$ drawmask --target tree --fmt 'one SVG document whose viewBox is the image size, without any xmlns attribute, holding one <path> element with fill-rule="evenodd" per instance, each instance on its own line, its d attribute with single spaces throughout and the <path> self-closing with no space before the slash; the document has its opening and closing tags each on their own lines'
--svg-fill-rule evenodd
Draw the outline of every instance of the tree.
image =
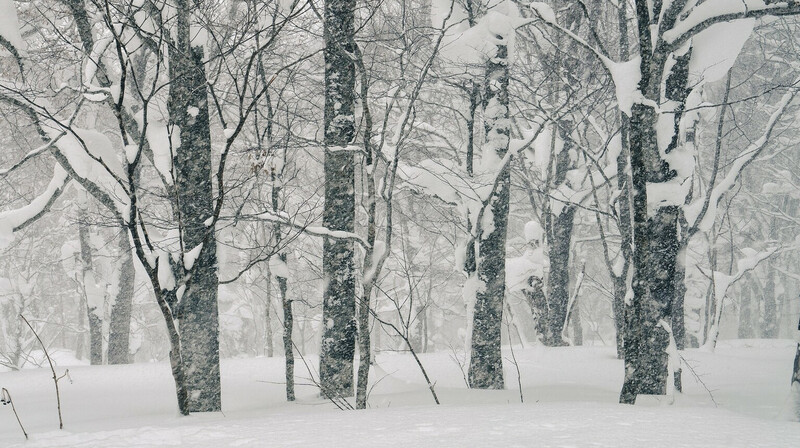
<svg viewBox="0 0 800 448">
<path fill-rule="evenodd" d="M 354 98 L 355 92 L 355 65 L 351 56 L 354 51 L 355 15 L 355 0 L 331 0 L 325 2 L 324 12 L 325 62 L 325 114 L 324 118 L 325 152 L 325 203 L 323 213 L 323 226 L 333 231 L 353 232 L 355 223 L 355 158 L 353 152 L 348 150 L 355 136 Z M 323 290 L 323 331 L 320 358 L 320 379 L 321 393 L 329 398 L 353 396 L 353 364 L 356 334 L 355 308 L 356 300 L 353 242 L 345 239 L 325 238 L 323 252 L 324 285 Z"/>
</svg>

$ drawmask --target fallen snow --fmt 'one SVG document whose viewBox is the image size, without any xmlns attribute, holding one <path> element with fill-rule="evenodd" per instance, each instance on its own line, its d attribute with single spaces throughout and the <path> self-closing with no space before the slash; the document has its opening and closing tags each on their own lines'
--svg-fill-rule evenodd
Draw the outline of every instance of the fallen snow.
<svg viewBox="0 0 800 448">
<path fill-rule="evenodd" d="M 69 366 L 72 383 L 65 379 L 61 384 L 65 429 L 59 432 L 49 370 L 40 369 L 0 373 L 0 385 L 9 389 L 32 440 L 25 442 L 9 407 L 0 407 L 0 447 L 116 447 L 189 446 L 199 448 L 229 446 L 314 446 L 339 447 L 465 447 L 469 446 L 536 447 L 788 447 L 800 445 L 800 424 L 781 420 L 790 392 L 789 379 L 795 347 L 794 341 L 721 341 L 716 354 L 690 350 L 682 353 L 712 393 L 715 402 L 684 366 L 685 394 L 676 398 L 673 405 L 628 406 L 616 404 L 624 366 L 610 347 L 546 348 L 541 347 L 515 348 L 525 401 L 520 405 L 514 366 L 506 361 L 505 370 L 507 391 L 466 390 L 461 372 L 448 353 L 421 354 L 421 359 L 436 386 L 442 405 L 435 406 L 419 371 L 409 354 L 379 353 L 371 376 L 376 385 L 370 394 L 370 410 L 344 413 L 317 397 L 317 390 L 309 385 L 302 361 L 297 361 L 298 401 L 290 405 L 283 400 L 283 358 L 262 358 L 222 360 L 223 413 L 177 417 L 172 381 L 167 363 L 120 366 Z M 317 366 L 315 357 L 307 357 L 308 365 Z"/>
</svg>

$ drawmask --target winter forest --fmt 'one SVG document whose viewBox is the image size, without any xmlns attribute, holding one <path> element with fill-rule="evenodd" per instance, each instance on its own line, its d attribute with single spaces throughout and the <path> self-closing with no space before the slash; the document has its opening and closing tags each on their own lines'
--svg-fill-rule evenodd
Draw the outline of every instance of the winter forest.
<svg viewBox="0 0 800 448">
<path fill-rule="evenodd" d="M 245 446 L 416 446 L 787 447 L 800 445 L 800 135 L 800 0 L 0 0 L 0 403 L 0 446 L 68 447 Z"/>
</svg>

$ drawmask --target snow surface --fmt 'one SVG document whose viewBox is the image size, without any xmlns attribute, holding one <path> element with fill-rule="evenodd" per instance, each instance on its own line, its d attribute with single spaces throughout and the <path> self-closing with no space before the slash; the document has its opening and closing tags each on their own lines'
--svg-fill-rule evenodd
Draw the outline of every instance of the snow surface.
<svg viewBox="0 0 800 448">
<path fill-rule="evenodd" d="M 21 35 L 15 4 L 13 0 L 0 0 L 0 35 L 5 39 L 19 51 L 26 49 L 26 44 Z"/>
<path fill-rule="evenodd" d="M 69 366 L 71 383 L 65 378 L 61 383 L 65 430 L 59 431 L 49 370 L 40 369 L 0 373 L 0 386 L 8 388 L 32 440 L 25 442 L 9 407 L 0 407 L 0 447 L 118 447 L 189 446 L 193 447 L 270 446 L 379 447 L 389 446 L 432 447 L 498 446 L 503 447 L 791 447 L 800 445 L 800 424 L 781 420 L 790 392 L 789 379 L 795 346 L 793 341 L 722 341 L 714 354 L 689 349 L 682 354 L 710 390 L 716 403 L 684 366 L 685 394 L 676 398 L 672 404 L 625 406 L 616 403 L 624 366 L 610 347 L 576 347 L 570 348 L 516 347 L 514 351 L 522 376 L 525 404 L 520 404 L 514 365 L 506 360 L 505 372 L 508 391 L 466 390 L 459 368 L 447 352 L 420 355 L 444 405 L 435 406 L 416 366 L 409 354 L 379 353 L 371 378 L 376 384 L 370 396 L 371 410 L 341 412 L 318 397 L 299 358 L 297 363 L 298 403 L 284 403 L 282 358 L 229 359 L 222 362 L 224 412 L 178 417 L 168 363 L 117 366 Z M 310 366 L 317 366 L 315 357 L 306 357 Z"/>
</svg>

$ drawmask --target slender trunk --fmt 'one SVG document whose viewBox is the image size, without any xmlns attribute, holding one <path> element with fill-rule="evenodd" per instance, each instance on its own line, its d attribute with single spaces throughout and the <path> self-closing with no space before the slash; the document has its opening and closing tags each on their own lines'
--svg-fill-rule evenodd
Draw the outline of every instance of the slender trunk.
<svg viewBox="0 0 800 448">
<path fill-rule="evenodd" d="M 108 364 L 127 364 L 131 362 L 130 355 L 130 328 L 135 282 L 135 274 L 133 262 L 133 256 L 127 231 L 123 231 L 118 238 L 119 261 L 118 266 L 118 292 L 111 311 L 109 329 L 108 352 Z"/>
<path fill-rule="evenodd" d="M 624 359 L 624 325 L 625 297 L 627 293 L 627 276 L 615 276 L 613 279 L 613 301 L 612 306 L 614 317 L 616 336 L 615 335 L 617 359 Z"/>
<path fill-rule="evenodd" d="M 750 339 L 755 338 L 755 333 L 753 324 L 752 301 L 752 290 L 746 282 L 742 282 L 742 286 L 740 290 L 739 318 L 738 333 L 738 339 Z"/>
<path fill-rule="evenodd" d="M 90 365 L 101 365 L 103 362 L 103 347 L 102 320 L 100 316 L 102 312 L 104 295 L 100 287 L 97 283 L 97 279 L 93 269 L 93 252 L 91 246 L 89 234 L 89 228 L 85 221 L 87 217 L 83 212 L 79 226 L 79 238 L 82 267 L 82 274 L 83 292 L 85 297 L 86 303 L 85 311 L 88 319 L 89 333 Z"/>
<path fill-rule="evenodd" d="M 763 313 L 761 317 L 761 337 L 767 339 L 772 339 L 776 338 L 778 333 L 777 316 L 777 303 L 775 291 L 775 274 L 769 261 L 764 268 L 767 273 L 766 283 L 763 291 Z"/>
<path fill-rule="evenodd" d="M 355 216 L 355 155 L 350 151 L 334 150 L 351 144 L 355 134 L 354 117 L 355 66 L 351 56 L 354 52 L 354 22 L 355 0 L 331 0 L 325 2 L 324 24 L 325 90 L 324 129 L 325 154 L 324 158 L 325 182 L 325 199 L 323 215 L 323 225 L 330 230 L 354 232 Z M 320 358 L 320 383 L 322 395 L 331 398 L 353 396 L 353 363 L 355 351 L 356 333 L 355 307 L 356 301 L 354 266 L 354 247 L 351 241 L 325 237 L 323 251 L 323 331 Z"/>
<path fill-rule="evenodd" d="M 576 296 L 571 308 L 570 315 L 570 320 L 573 334 L 572 339 L 572 345 L 579 346 L 583 345 L 583 329 L 581 317 L 580 312 L 580 302 L 578 299 L 579 296 Z"/>
<path fill-rule="evenodd" d="M 791 386 L 794 416 L 796 420 L 800 420 L 800 322 L 798 322 L 796 337 L 797 343 L 796 352 L 793 365 L 793 370 L 791 380 Z"/>
<path fill-rule="evenodd" d="M 180 323 L 180 351 L 174 355 L 184 364 L 185 385 L 189 399 L 189 412 L 212 412 L 221 410 L 219 354 L 218 280 L 215 229 L 207 227 L 205 222 L 213 216 L 212 157 L 206 74 L 203 60 L 204 51 L 202 46 L 192 46 L 189 28 L 192 8 L 187 0 L 179 0 L 176 6 L 177 15 L 176 48 L 170 55 L 170 83 L 168 104 L 170 119 L 180 136 L 180 146 L 175 150 L 174 163 L 176 178 L 176 200 L 181 232 L 182 249 L 187 252 L 203 244 L 198 256 L 188 274 L 188 286 L 179 301 L 176 314 Z"/>
<path fill-rule="evenodd" d="M 633 259 L 633 235 L 631 179 L 628 173 L 630 161 L 630 117 L 623 113 L 619 113 L 620 123 L 621 151 L 617 158 L 617 187 L 619 191 L 618 204 L 618 211 L 619 219 L 618 224 L 621 240 L 620 249 L 623 260 L 622 271 L 613 275 L 614 287 L 614 296 L 613 309 L 615 321 L 617 354 L 618 359 L 624 359 L 625 311 L 625 299 L 631 286 L 629 282 L 629 275 Z M 618 23 L 620 60 L 625 61 L 629 59 L 630 48 L 629 47 L 627 2 L 620 2 L 618 8 Z"/>
<path fill-rule="evenodd" d="M 271 308 L 272 304 L 272 274 L 268 263 L 265 270 L 266 276 L 266 300 L 264 318 L 264 323 L 265 327 L 264 330 L 265 338 L 264 342 L 265 348 L 265 355 L 270 358 L 274 356 L 274 345 L 273 340 Z M 273 208 L 275 210 L 274 205 Z"/>
<path fill-rule="evenodd" d="M 295 401 L 294 378 L 294 363 L 293 342 L 292 335 L 294 323 L 294 318 L 292 308 L 292 302 L 287 295 L 287 279 L 280 277 L 278 279 L 279 292 L 282 300 L 284 325 L 283 330 L 283 341 L 285 357 L 285 367 L 286 395 L 287 401 Z"/>
<path fill-rule="evenodd" d="M 671 321 L 672 334 L 678 351 L 683 351 L 686 347 L 686 339 L 685 316 L 684 304 L 686 291 L 685 276 L 685 269 L 686 253 L 688 242 L 688 232 L 687 223 L 682 210 L 680 210 L 679 223 L 679 235 L 673 281 L 674 289 L 674 297 L 672 306 Z M 674 387 L 677 392 L 682 392 L 682 368 L 678 365 L 674 372 Z"/>
<path fill-rule="evenodd" d="M 505 268 L 506 242 L 510 189 L 510 172 L 507 164 L 497 175 L 497 187 L 486 210 L 492 220 L 491 232 L 480 227 L 477 235 L 479 251 L 477 263 L 478 283 L 483 286 L 477 289 L 473 317 L 470 363 L 468 370 L 469 387 L 485 389 L 504 389 L 504 384 L 501 345 L 501 332 L 503 308 L 505 297 Z M 485 134 L 482 163 L 488 168 L 493 167 L 492 160 L 501 160 L 507 153 L 509 144 L 508 73 L 508 48 L 504 45 L 498 45 L 496 56 L 487 62 L 483 100 Z"/>
</svg>

